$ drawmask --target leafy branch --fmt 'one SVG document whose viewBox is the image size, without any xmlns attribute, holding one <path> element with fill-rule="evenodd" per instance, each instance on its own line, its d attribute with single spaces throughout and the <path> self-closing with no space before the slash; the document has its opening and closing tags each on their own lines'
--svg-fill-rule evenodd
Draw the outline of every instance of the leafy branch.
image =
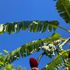
<svg viewBox="0 0 70 70">
<path fill-rule="evenodd" d="M 56 8 L 58 11 L 61 17 L 68 23 L 70 23 L 70 0 L 58 0 L 56 4 Z"/>
<path fill-rule="evenodd" d="M 0 58 L 1 62 L 3 62 L 3 64 L 4 65 L 0 64 L 2 66 L 4 66 L 9 63 L 11 63 L 17 59 L 19 59 L 21 57 L 25 57 L 31 54 L 35 51 L 37 52 L 43 48 L 41 47 L 45 44 L 43 43 L 48 43 L 48 44 L 52 42 L 53 41 L 60 39 L 60 40 L 66 40 L 61 38 L 60 37 L 60 35 L 56 33 L 56 34 L 53 35 L 53 36 L 49 38 L 43 39 L 42 40 L 40 39 L 36 41 L 33 41 L 29 43 L 23 45 L 19 48 L 18 48 L 12 52 L 7 55 Z"/>
<path fill-rule="evenodd" d="M 61 57 L 63 57 L 63 59 L 70 58 L 68 57 L 70 50 L 64 50 L 60 52 L 48 65 L 47 64 L 45 68 L 42 69 L 47 70 L 51 70 L 52 69 L 53 70 L 58 68 L 62 66 L 64 66 L 63 61 Z M 68 67 L 70 63 L 67 61 L 68 65 Z M 69 60 L 70 62 L 70 59 Z M 70 68 L 69 67 L 69 69 L 70 69 Z"/>
<path fill-rule="evenodd" d="M 16 22 L 3 24 L 0 24 L 0 34 L 2 34 L 6 32 L 10 34 L 11 34 L 21 31 L 19 30 L 24 30 L 32 32 L 45 32 L 46 30 L 50 32 L 54 31 L 54 33 L 56 29 L 59 28 L 63 30 L 65 30 L 65 31 L 70 33 L 70 30 L 67 29 L 63 27 L 59 26 L 59 22 L 55 20 L 56 21 L 26 21 Z"/>
<path fill-rule="evenodd" d="M 57 33 L 51 36 L 50 38 L 43 39 L 41 40 L 41 39 L 38 40 L 37 41 L 33 41 L 22 46 L 22 47 L 18 48 L 9 54 L 5 56 L 2 57 L 2 58 L 0 58 L 1 61 L 3 64 L 0 63 L 1 66 L 0 66 L 1 69 L 3 67 L 9 64 L 9 63 L 11 63 L 17 59 L 19 59 L 20 57 L 25 57 L 27 56 L 34 53 L 34 52 L 37 52 L 42 49 L 44 50 L 44 54 L 49 57 L 52 56 L 52 53 L 50 53 L 50 51 L 48 52 L 48 49 L 46 49 L 47 48 L 47 46 L 46 47 L 43 47 L 43 46 L 45 43 L 48 43 L 48 45 L 53 43 L 56 46 L 56 45 L 59 45 L 60 41 L 64 42 L 63 41 L 66 41 L 67 43 L 68 39 L 65 38 L 61 38 L 60 35 L 58 34 Z M 51 51 L 54 52 L 58 50 L 55 50 L 55 51 Z M 49 53 L 50 53 L 50 56 Z M 49 47 L 49 46 L 48 46 Z M 52 46 L 53 47 L 53 46 Z M 49 49 L 50 49 L 50 48 Z M 52 49 L 51 49 L 52 50 Z M 40 59 L 39 59 L 40 60 Z"/>
</svg>

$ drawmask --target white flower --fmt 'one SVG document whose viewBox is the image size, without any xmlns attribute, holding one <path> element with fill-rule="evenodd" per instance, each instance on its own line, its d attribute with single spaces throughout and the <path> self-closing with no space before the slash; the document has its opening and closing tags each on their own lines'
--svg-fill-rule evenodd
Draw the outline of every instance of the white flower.
<svg viewBox="0 0 70 70">
<path fill-rule="evenodd" d="M 51 44 L 50 44 L 47 46 L 54 48 L 55 48 L 55 45 Z"/>
<path fill-rule="evenodd" d="M 3 25 L 5 24 L 0 24 L 0 32 L 4 31 L 3 30 Z"/>
<path fill-rule="evenodd" d="M 47 46 L 43 46 L 41 47 L 45 50 L 48 50 L 50 48 Z"/>
<path fill-rule="evenodd" d="M 48 51 L 51 52 L 52 51 L 49 47 Z"/>
<path fill-rule="evenodd" d="M 55 55 L 54 50 L 55 52 L 56 47 L 54 46 L 56 45 L 50 44 L 47 46 L 46 47 L 46 43 L 44 43 L 45 45 L 41 47 L 47 52 L 48 52 L 48 55 Z"/>
<path fill-rule="evenodd" d="M 61 42 L 61 40 L 57 40 L 57 42 Z"/>
<path fill-rule="evenodd" d="M 69 70 L 69 68 L 67 67 L 64 68 L 67 70 Z"/>
<path fill-rule="evenodd" d="M 62 41 L 63 40 L 58 40 L 55 42 L 61 43 Z"/>
<path fill-rule="evenodd" d="M 53 51 L 52 55 L 54 56 L 55 54 Z"/>
<path fill-rule="evenodd" d="M 46 44 L 48 43 L 44 43 L 44 46 L 48 45 Z"/>
<path fill-rule="evenodd" d="M 16 58 L 18 56 L 15 55 L 14 57 Z"/>
<path fill-rule="evenodd" d="M 55 51 L 56 49 L 55 45 L 51 44 L 47 45 L 50 47 L 48 48 L 52 50 L 50 51 Z"/>
</svg>

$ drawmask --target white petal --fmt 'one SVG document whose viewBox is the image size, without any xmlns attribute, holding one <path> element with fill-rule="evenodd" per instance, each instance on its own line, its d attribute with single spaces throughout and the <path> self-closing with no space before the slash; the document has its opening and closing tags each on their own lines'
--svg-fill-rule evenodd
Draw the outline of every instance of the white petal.
<svg viewBox="0 0 70 70">
<path fill-rule="evenodd" d="M 46 44 L 48 43 L 44 43 L 44 46 L 48 45 Z"/>
<path fill-rule="evenodd" d="M 41 47 L 45 50 L 48 50 L 50 48 L 47 46 L 43 46 Z"/>
</svg>

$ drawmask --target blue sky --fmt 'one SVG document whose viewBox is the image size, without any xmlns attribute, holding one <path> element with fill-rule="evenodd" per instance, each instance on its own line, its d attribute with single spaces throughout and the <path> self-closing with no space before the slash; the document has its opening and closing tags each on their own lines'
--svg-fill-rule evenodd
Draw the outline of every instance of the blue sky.
<svg viewBox="0 0 70 70">
<path fill-rule="evenodd" d="M 52 0 L 0 0 L 0 23 L 4 23 L 5 24 L 7 22 L 21 21 L 24 20 L 58 20 L 62 26 L 67 28 L 70 29 L 68 24 L 67 26 L 66 23 L 64 21 L 59 15 L 57 11 L 55 6 L 55 2 Z M 14 33 L 16 34 L 9 35 L 6 33 L 2 35 L 0 35 L 0 50 L 2 51 L 4 49 L 9 50 L 9 52 L 10 52 L 21 46 L 26 43 L 30 42 L 34 40 L 46 38 L 46 37 L 51 36 L 51 33 L 46 32 L 44 33 L 38 33 L 40 32 L 34 33 L 29 32 L 21 31 L 18 33 Z M 29 58 L 31 57 L 35 57 L 37 59 L 39 54 L 41 53 L 41 52 L 37 54 L 35 52 L 35 54 L 28 57 L 22 59 L 21 57 L 20 60 L 17 61 L 17 60 L 12 64 L 15 66 L 16 66 L 20 65 L 27 68 L 26 69 L 26 70 L 30 70 L 29 62 Z M 45 55 L 41 60 L 41 61 L 39 65 L 39 69 L 41 69 L 44 65 L 45 67 L 46 63 L 51 59 L 47 59 L 47 58 Z M 60 29 L 57 29 L 57 32 L 61 34 L 62 37 L 64 37 L 68 38 L 70 35 L 70 34 Z"/>
</svg>

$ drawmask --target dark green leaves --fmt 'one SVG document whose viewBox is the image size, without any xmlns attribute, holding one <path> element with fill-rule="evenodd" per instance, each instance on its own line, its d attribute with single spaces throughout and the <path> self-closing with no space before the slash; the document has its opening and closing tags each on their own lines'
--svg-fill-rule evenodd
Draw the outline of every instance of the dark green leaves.
<svg viewBox="0 0 70 70">
<path fill-rule="evenodd" d="M 70 0 L 58 0 L 56 4 L 56 7 L 58 11 L 59 12 L 61 17 L 68 23 L 70 23 Z"/>
<path fill-rule="evenodd" d="M 34 21 L 29 25 L 30 32 L 37 32 L 38 24 L 38 22 Z"/>
<path fill-rule="evenodd" d="M 57 29 L 59 24 L 58 21 L 33 21 L 29 26 L 30 32 L 43 32 L 47 31 L 51 32 L 56 30 Z"/>
<path fill-rule="evenodd" d="M 8 27 L 6 27 L 6 32 L 9 32 L 7 33 L 12 34 L 14 31 L 14 24 L 10 23 L 4 24 Z"/>
<path fill-rule="evenodd" d="M 55 32 L 52 36 L 52 40 L 55 40 L 60 38 L 62 36 L 60 34 L 56 33 Z"/>
<path fill-rule="evenodd" d="M 60 56 L 59 55 L 57 56 L 53 59 L 51 63 L 48 64 L 45 70 L 52 70 L 50 69 L 54 70 L 59 66 L 63 65 L 62 64 L 62 60 Z"/>
<path fill-rule="evenodd" d="M 44 69 L 44 70 L 51 70 L 51 69 L 54 70 L 60 67 L 63 66 L 63 59 L 66 59 L 66 57 L 68 56 L 68 52 L 70 52 L 70 50 L 64 50 L 58 54 Z M 70 67 L 70 62 L 68 64 L 65 63 L 64 65 L 69 65 L 67 67 Z M 70 61 L 70 60 L 69 60 Z M 68 62 L 68 61 L 67 62 Z"/>
<path fill-rule="evenodd" d="M 0 27 L 3 29 L 0 31 L 0 33 L 8 32 L 6 33 L 12 34 L 18 32 L 22 30 L 26 30 L 32 32 L 43 32 L 47 31 L 50 32 L 55 31 L 58 27 L 59 24 L 58 21 L 21 21 L 23 22 L 19 22 L 7 23 Z M 1 25 L 2 25 L 2 24 L 1 23 Z"/>
<path fill-rule="evenodd" d="M 67 29 L 63 27 L 59 26 L 59 22 L 57 21 L 23 21 L 21 22 L 15 22 L 3 24 L 0 24 L 1 26 L 0 25 L 1 30 L 0 28 L 0 34 L 4 34 L 2 33 L 7 32 L 9 34 L 11 34 L 19 32 L 22 30 L 28 31 L 29 33 L 29 31 L 32 32 L 42 32 L 42 33 L 47 31 L 50 32 L 55 32 L 57 28 L 59 28 L 68 32 L 70 32 L 70 30 Z M 2 27 L 2 25 L 3 25 L 3 26 Z"/>
<path fill-rule="evenodd" d="M 3 59 L 2 62 L 5 63 L 3 64 L 1 63 L 1 67 L 3 67 L 6 66 L 7 64 L 11 63 L 17 59 L 19 59 L 20 57 L 25 57 L 35 52 L 37 52 L 42 49 L 42 46 L 44 45 L 44 43 L 49 43 L 49 44 L 52 43 L 54 40 L 57 40 L 57 39 L 62 39 L 60 38 L 60 34 L 56 33 L 52 35 L 50 38 L 43 39 L 41 40 L 41 39 L 35 41 L 32 41 L 33 42 L 28 43 L 21 46 L 21 47 L 13 51 L 14 51 L 7 55 L 7 56 L 2 57 L 0 60 Z M 59 64 L 61 64 L 62 61 L 61 61 L 61 59 L 57 57 L 57 59 L 55 58 L 55 60 L 51 63 L 51 68 L 54 69 L 56 66 L 59 66 Z M 5 50 L 5 52 L 8 52 Z M 50 69 L 47 69 L 47 70 L 50 70 Z M 54 64 L 54 66 L 52 66 Z M 48 56 L 48 55 L 47 55 Z M 50 56 L 49 56 L 50 57 Z M 4 59 L 3 58 L 4 58 Z M 58 62 L 58 63 L 57 63 Z"/>
<path fill-rule="evenodd" d="M 57 36 L 60 34 L 55 33 L 54 35 L 49 38 L 43 39 L 41 41 L 41 39 L 34 41 L 31 42 L 23 45 L 19 48 L 15 50 L 9 54 L 8 51 L 4 50 L 4 52 L 8 53 L 5 57 L 1 57 L 0 60 L 4 58 L 4 60 L 1 60 L 6 64 L 11 63 L 17 59 L 19 59 L 21 57 L 25 57 L 29 55 L 34 53 L 35 52 L 40 52 L 38 51 L 42 49 L 42 45 L 45 43 L 43 42 L 47 43 L 51 43 L 53 40 L 52 39 L 55 38 L 54 41 L 55 40 L 57 40 L 55 37 L 57 37 L 59 39 L 61 37 Z"/>
</svg>

